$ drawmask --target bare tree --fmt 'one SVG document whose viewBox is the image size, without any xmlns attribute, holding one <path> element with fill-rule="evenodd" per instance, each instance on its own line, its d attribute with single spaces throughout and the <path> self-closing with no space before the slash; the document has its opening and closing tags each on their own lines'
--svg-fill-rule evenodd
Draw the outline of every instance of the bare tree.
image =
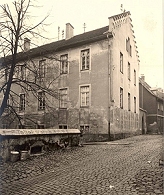
<svg viewBox="0 0 164 195">
<path fill-rule="evenodd" d="M 43 28 L 45 20 L 48 16 L 44 17 L 40 22 L 32 26 L 28 24 L 29 16 L 28 10 L 32 5 L 30 0 L 18 0 L 13 2 L 14 8 L 12 12 L 8 4 L 2 5 L 0 7 L 1 11 L 0 28 L 0 49 L 2 58 L 0 60 L 0 73 L 1 71 L 0 80 L 4 80 L 1 82 L 0 93 L 4 92 L 0 109 L 0 117 L 2 116 L 6 108 L 8 109 L 8 113 L 4 116 L 7 117 L 12 114 L 14 118 L 15 117 L 21 122 L 21 118 L 17 112 L 19 103 L 15 97 L 19 95 L 16 90 L 11 87 L 16 86 L 20 88 L 27 94 L 27 97 L 31 95 L 31 94 L 38 99 L 37 94 L 38 90 L 43 91 L 44 98 L 42 97 L 42 106 L 45 106 L 45 98 L 47 98 L 46 105 L 49 110 L 53 109 L 51 106 L 51 102 L 48 106 L 50 99 L 49 97 L 58 98 L 58 91 L 51 87 L 56 81 L 60 75 L 60 71 L 56 68 L 55 64 L 53 67 L 53 71 L 57 73 L 52 77 L 50 76 L 48 80 L 44 79 L 45 70 L 44 67 L 42 69 L 42 64 L 38 65 L 34 59 L 32 55 L 28 49 L 28 43 L 30 40 L 26 37 L 43 37 L 38 30 L 41 30 L 38 28 Z M 59 60 L 58 56 L 47 54 L 43 47 L 40 48 L 40 53 L 43 59 L 40 63 L 44 63 L 45 59 L 54 63 Z M 30 99 L 26 98 L 26 104 L 29 104 Z M 24 45 L 27 43 L 27 47 L 23 47 L 22 44 L 25 39 Z M 51 70 L 48 71 L 51 72 Z"/>
</svg>

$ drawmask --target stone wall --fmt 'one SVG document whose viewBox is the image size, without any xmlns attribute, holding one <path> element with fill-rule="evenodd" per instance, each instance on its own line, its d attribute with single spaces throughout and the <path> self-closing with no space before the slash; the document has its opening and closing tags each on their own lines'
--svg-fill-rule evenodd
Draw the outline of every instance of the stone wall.
<svg viewBox="0 0 164 195">
<path fill-rule="evenodd" d="M 28 151 L 30 155 L 30 152 L 31 146 L 35 145 L 42 146 L 42 152 L 47 152 L 45 151 L 50 150 L 57 149 L 59 145 L 65 144 L 63 143 L 67 141 L 69 146 L 74 146 L 78 145 L 79 141 L 79 135 L 58 135 L 54 135 L 50 134 L 52 135 L 28 135 L 14 136 L 16 135 L 8 136 L 4 136 L 0 135 L 0 158 L 6 161 L 10 159 L 11 150 L 12 151 L 17 151 L 19 152 L 24 151 Z"/>
</svg>

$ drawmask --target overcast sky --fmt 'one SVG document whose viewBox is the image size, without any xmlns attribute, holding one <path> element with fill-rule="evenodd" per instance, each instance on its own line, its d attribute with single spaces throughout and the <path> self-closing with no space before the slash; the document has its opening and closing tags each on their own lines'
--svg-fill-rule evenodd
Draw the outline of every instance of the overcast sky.
<svg viewBox="0 0 164 195">
<path fill-rule="evenodd" d="M 30 14 L 33 16 L 37 16 L 41 19 L 49 13 L 50 13 L 47 23 L 51 24 L 46 27 L 47 32 L 45 32 L 46 36 L 53 38 L 52 41 L 58 41 L 58 26 L 60 27 L 60 31 L 65 30 L 65 24 L 69 22 L 73 25 L 74 29 L 74 35 L 80 34 L 84 32 L 83 25 L 86 22 L 86 31 L 88 31 L 103 27 L 108 25 L 108 17 L 121 13 L 120 9 L 121 3 L 126 11 L 130 11 L 131 15 L 132 23 L 134 27 L 134 36 L 135 34 L 138 49 L 140 62 L 140 75 L 144 73 L 146 82 L 152 87 L 159 87 L 164 88 L 164 84 L 163 76 L 164 78 L 163 63 L 163 20 L 162 0 L 89 0 L 35 0 L 35 4 L 39 5 L 39 7 L 34 9 L 34 11 Z M 11 2 L 13 0 L 3 0 L 3 3 L 7 2 Z"/>
</svg>

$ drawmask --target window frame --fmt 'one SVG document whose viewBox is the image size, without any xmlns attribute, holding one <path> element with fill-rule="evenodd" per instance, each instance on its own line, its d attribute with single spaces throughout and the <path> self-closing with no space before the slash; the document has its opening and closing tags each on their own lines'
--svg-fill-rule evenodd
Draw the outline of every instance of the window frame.
<svg viewBox="0 0 164 195">
<path fill-rule="evenodd" d="M 64 129 L 68 129 L 68 125 L 66 124 L 59 124 L 58 127 L 59 125 L 59 129 Z M 65 127 L 66 127 L 67 128 L 65 128 Z"/>
<path fill-rule="evenodd" d="M 25 111 L 26 104 L 25 100 L 26 101 L 25 93 L 20 93 L 19 96 L 19 111 Z M 22 97 L 23 97 L 23 98 L 22 99 Z"/>
<path fill-rule="evenodd" d="M 136 77 L 137 79 L 136 74 L 136 70 L 134 68 L 134 84 L 136 87 Z"/>
<path fill-rule="evenodd" d="M 60 56 L 60 73 L 61 75 L 66 74 L 68 74 L 69 67 L 68 66 L 68 54 L 63 54 L 61 55 Z M 63 58 L 66 57 L 66 60 L 61 59 Z M 63 71 L 63 69 L 64 69 L 64 70 Z"/>
<path fill-rule="evenodd" d="M 131 109 L 131 96 L 129 92 L 128 94 L 128 111 L 132 110 Z"/>
<path fill-rule="evenodd" d="M 39 60 L 38 73 L 38 77 L 41 78 L 45 78 L 46 72 L 46 59 L 41 59 L 43 60 Z M 43 63 L 43 64 L 42 65 L 42 63 Z"/>
<path fill-rule="evenodd" d="M 45 92 L 43 91 L 38 91 L 38 110 L 45 110 L 46 105 L 45 102 Z"/>
<path fill-rule="evenodd" d="M 45 129 L 45 124 L 37 124 L 37 129 Z M 42 127 L 44 128 L 41 128 Z"/>
<path fill-rule="evenodd" d="M 130 75 L 131 71 L 131 66 L 129 62 L 128 63 L 128 79 L 130 82 L 131 78 L 131 73 Z"/>
<path fill-rule="evenodd" d="M 59 91 L 59 108 L 62 109 L 66 109 L 68 105 L 68 88 L 60 88 Z M 63 91 L 67 92 L 66 93 L 62 93 L 61 95 L 62 90 Z"/>
<path fill-rule="evenodd" d="M 134 113 L 136 113 L 136 97 L 134 97 Z"/>
<path fill-rule="evenodd" d="M 90 70 L 91 65 L 90 54 L 90 48 L 86 48 L 88 49 L 84 49 L 80 51 L 80 70 L 81 72 Z M 82 57 L 82 53 L 86 53 L 84 52 L 88 53 L 89 51 L 89 54 L 87 54 L 83 56 Z M 84 61 L 84 66 L 83 63 L 83 59 Z M 88 61 L 88 65 L 87 63 Z"/>
<path fill-rule="evenodd" d="M 123 89 L 124 88 L 120 87 L 120 108 L 123 109 Z"/>
<path fill-rule="evenodd" d="M 79 125 L 80 132 L 85 133 L 89 133 L 90 127 L 90 125 L 88 124 L 80 124 L 80 127 Z M 88 128 L 87 130 L 85 129 Z"/>
<path fill-rule="evenodd" d="M 123 73 L 123 54 L 124 53 L 120 52 L 120 72 Z"/>
<path fill-rule="evenodd" d="M 80 88 L 80 107 L 90 107 L 90 92 L 91 88 L 90 85 L 81 85 Z M 85 89 L 83 88 L 88 88 L 88 91 L 87 89 L 83 91 L 82 92 L 82 88 Z M 84 98 L 84 102 L 83 100 Z"/>
</svg>

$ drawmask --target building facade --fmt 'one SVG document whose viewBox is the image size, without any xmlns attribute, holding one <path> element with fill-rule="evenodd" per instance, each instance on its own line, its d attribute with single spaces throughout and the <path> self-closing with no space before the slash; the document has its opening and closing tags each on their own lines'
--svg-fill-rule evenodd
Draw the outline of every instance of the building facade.
<svg viewBox="0 0 164 195">
<path fill-rule="evenodd" d="M 164 123 L 164 93 L 162 89 L 156 88 L 152 89 L 145 81 L 145 77 L 143 76 L 142 76 L 139 81 L 139 104 L 140 108 L 141 108 L 147 111 L 146 115 L 147 127 L 147 133 L 163 133 Z"/>
<path fill-rule="evenodd" d="M 13 128 L 58 128 L 62 129 L 69 128 L 79 128 L 84 130 L 84 136 L 86 141 L 99 140 L 111 140 L 141 133 L 139 127 L 139 83 L 138 79 L 139 63 L 136 47 L 135 38 L 131 23 L 130 12 L 126 12 L 121 14 L 109 17 L 109 24 L 102 28 L 74 36 L 72 24 L 66 23 L 66 38 L 52 43 L 41 46 L 37 48 L 29 49 L 28 40 L 26 40 L 26 46 L 29 50 L 18 54 L 18 67 L 15 76 L 28 81 L 28 84 L 17 85 L 13 84 L 12 89 L 15 95 L 12 97 L 17 114 L 20 116 L 19 120 L 15 118 L 11 118 L 10 125 L 8 119 L 2 121 L 4 127 Z M 43 86 L 42 90 L 38 90 L 36 86 L 32 88 L 34 82 L 39 85 Z M 44 93 L 44 86 L 48 87 L 48 93 Z"/>
</svg>

